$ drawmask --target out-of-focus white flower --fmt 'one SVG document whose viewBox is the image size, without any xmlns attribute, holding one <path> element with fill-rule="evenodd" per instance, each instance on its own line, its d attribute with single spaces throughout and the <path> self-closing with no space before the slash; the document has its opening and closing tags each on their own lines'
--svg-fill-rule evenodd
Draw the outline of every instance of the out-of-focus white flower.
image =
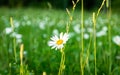
<svg viewBox="0 0 120 75">
<path fill-rule="evenodd" d="M 17 28 L 20 26 L 20 25 L 19 21 L 15 20 L 14 21 L 14 27 Z"/>
<path fill-rule="evenodd" d="M 22 37 L 22 35 L 15 32 L 14 31 L 11 35 L 11 37 L 16 37 L 14 38 L 21 39 Z"/>
<path fill-rule="evenodd" d="M 7 27 L 6 29 L 5 27 L 5 32 L 6 34 L 10 34 L 12 32 L 12 28 L 11 27 Z"/>
<path fill-rule="evenodd" d="M 14 32 L 9 36 L 14 37 L 15 37 L 17 33 L 15 32 Z"/>
<path fill-rule="evenodd" d="M 118 36 L 114 36 L 112 40 L 113 40 L 114 43 L 120 46 L 120 36 L 116 35 Z"/>
<path fill-rule="evenodd" d="M 119 55 L 115 57 L 117 58 L 115 59 L 120 60 L 120 55 Z"/>
<path fill-rule="evenodd" d="M 96 35 L 98 37 L 104 36 L 107 35 L 107 30 L 108 30 L 107 26 L 104 26 L 101 31 L 97 32 Z"/>
<path fill-rule="evenodd" d="M 93 32 L 93 29 L 91 28 L 87 28 L 87 30 L 89 33 Z"/>
<path fill-rule="evenodd" d="M 89 25 L 90 27 L 92 24 L 91 18 L 90 17 L 86 19 L 84 23 L 86 24 L 84 25 L 88 25 L 87 26 Z"/>
<path fill-rule="evenodd" d="M 45 18 L 44 18 L 46 22 L 50 19 L 50 18 L 46 16 Z"/>
<path fill-rule="evenodd" d="M 89 39 L 89 34 L 85 33 L 84 35 L 84 39 Z"/>
<path fill-rule="evenodd" d="M 60 32 L 56 29 L 54 29 L 53 32 L 53 34 L 58 35 L 59 33 Z"/>
<path fill-rule="evenodd" d="M 27 51 L 24 50 L 23 54 L 26 55 L 27 55 Z"/>
<path fill-rule="evenodd" d="M 23 26 L 26 26 L 26 22 L 24 20 L 22 23 Z"/>
<path fill-rule="evenodd" d="M 106 31 L 100 30 L 102 31 L 97 32 L 96 35 L 98 37 L 105 36 L 107 34 Z"/>
<path fill-rule="evenodd" d="M 79 34 L 80 32 L 80 25 L 78 24 L 73 27 L 73 28 L 75 32 Z"/>
<path fill-rule="evenodd" d="M 16 39 L 17 44 L 18 43 L 22 43 L 22 39 Z"/>
<path fill-rule="evenodd" d="M 23 38 L 22 37 L 22 35 L 20 34 L 16 34 L 16 38 L 19 39 Z"/>
<path fill-rule="evenodd" d="M 55 35 L 52 37 L 51 38 L 51 39 L 48 43 L 48 45 L 52 47 L 53 50 L 55 47 L 56 51 L 57 49 L 61 49 L 65 46 L 63 45 L 66 44 L 67 40 L 68 42 L 69 37 L 67 33 L 64 34 L 62 33 L 61 32 L 59 37 Z"/>
<path fill-rule="evenodd" d="M 89 24 L 89 20 L 85 20 L 85 25 L 88 25 Z"/>
<path fill-rule="evenodd" d="M 107 31 L 108 30 L 107 26 L 105 26 L 101 29 L 104 31 Z"/>
<path fill-rule="evenodd" d="M 28 20 L 27 23 L 27 25 L 31 25 L 31 21 Z"/>
<path fill-rule="evenodd" d="M 18 43 L 22 43 L 22 35 L 15 32 L 14 32 L 9 36 L 16 38 L 16 42 Z"/>
<path fill-rule="evenodd" d="M 28 16 L 23 16 L 23 18 L 24 20 L 28 20 Z"/>
<path fill-rule="evenodd" d="M 39 28 L 43 30 L 45 29 L 45 22 L 43 21 L 39 23 Z"/>
</svg>

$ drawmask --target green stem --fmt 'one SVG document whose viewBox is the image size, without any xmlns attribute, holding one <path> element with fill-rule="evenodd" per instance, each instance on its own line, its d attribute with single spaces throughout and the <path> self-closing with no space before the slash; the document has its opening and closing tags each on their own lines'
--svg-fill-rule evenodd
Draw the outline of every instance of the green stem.
<svg viewBox="0 0 120 75">
<path fill-rule="evenodd" d="M 95 13 L 93 13 L 93 22 L 94 28 L 93 26 L 94 34 L 94 57 L 95 69 L 95 75 L 97 75 L 96 64 L 96 20 L 95 16 L 96 18 Z"/>
<path fill-rule="evenodd" d="M 95 69 L 95 75 L 97 75 L 96 60 L 96 23 L 97 17 L 98 17 L 101 10 L 104 5 L 104 4 L 106 0 L 103 0 L 103 1 L 99 9 L 98 10 L 96 16 L 94 12 L 93 14 L 93 21 L 94 29 L 93 27 L 94 31 L 94 57 Z"/>
<path fill-rule="evenodd" d="M 83 59 L 84 47 L 84 41 L 83 37 L 84 31 L 83 33 L 84 26 L 83 22 L 84 16 L 83 18 L 84 13 L 83 6 L 83 0 L 81 0 L 81 26 L 82 34 L 81 32 L 82 43 L 81 41 L 82 47 L 82 52 L 80 54 L 80 59 L 81 71 L 81 75 L 84 75 L 84 70 L 83 63 Z"/>
<path fill-rule="evenodd" d="M 65 70 L 65 64 L 64 66 L 65 60 L 65 54 L 62 48 L 61 51 L 61 59 L 60 66 L 59 70 L 58 75 L 62 75 L 63 73 L 64 68 Z"/>
<path fill-rule="evenodd" d="M 14 50 L 15 62 L 17 62 L 16 51 L 16 38 L 13 38 L 13 42 Z"/>
<path fill-rule="evenodd" d="M 16 38 L 14 36 L 13 41 L 13 46 L 14 52 L 15 62 L 17 62 L 16 53 Z M 14 32 L 14 26 L 12 17 L 10 17 L 10 23 L 12 28 L 12 32 Z"/>
<path fill-rule="evenodd" d="M 111 16 L 111 9 L 110 0 L 107 0 L 106 3 L 107 11 L 107 15 L 108 23 L 107 21 L 108 25 L 108 40 L 109 42 L 108 46 L 109 52 L 109 54 L 110 52 L 108 61 L 109 65 L 109 75 L 111 74 L 111 67 L 112 63 L 111 58 L 111 52 L 112 54 L 111 50 L 112 46 L 111 48 L 111 27 L 109 23 Z"/>
</svg>

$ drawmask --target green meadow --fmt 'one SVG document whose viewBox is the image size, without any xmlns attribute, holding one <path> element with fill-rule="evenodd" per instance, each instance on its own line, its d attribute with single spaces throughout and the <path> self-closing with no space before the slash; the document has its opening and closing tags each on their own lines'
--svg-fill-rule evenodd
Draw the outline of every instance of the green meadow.
<svg viewBox="0 0 120 75">
<path fill-rule="evenodd" d="M 58 37 L 61 32 L 65 33 L 67 24 L 70 20 L 69 21 L 70 18 L 66 10 L 46 9 L 30 8 L 12 9 L 4 8 L 0 8 L 0 75 L 57 75 L 59 70 L 61 58 L 61 53 L 59 49 L 58 50 L 52 49 L 48 46 L 48 42 L 52 36 L 57 35 Z M 120 14 L 113 11 L 112 12 L 110 16 L 108 16 L 107 10 L 103 9 L 100 11 L 99 15 L 96 20 L 96 28 L 94 32 L 93 14 L 93 11 L 98 12 L 96 10 L 90 11 L 84 11 L 84 18 L 83 23 L 84 27 L 82 31 L 81 27 L 81 10 L 77 9 L 76 9 L 72 15 L 72 20 L 70 23 L 69 30 L 68 35 L 69 33 L 69 39 L 66 44 L 65 47 L 64 51 L 65 55 L 65 68 L 62 73 L 62 75 L 81 75 L 81 66 L 80 62 L 82 49 L 82 45 L 81 41 L 84 41 L 83 45 L 84 47 L 83 55 L 82 57 L 84 65 L 84 75 L 95 75 L 95 67 L 96 65 L 96 69 L 97 75 L 119 75 L 120 73 L 120 38 L 116 39 L 116 42 L 115 40 L 116 36 L 120 37 Z M 22 72 L 23 70 L 24 74 L 20 74 L 21 70 L 21 63 L 20 54 L 21 44 L 25 45 L 23 46 L 23 51 Z M 94 40 L 94 33 L 96 33 L 96 64 L 95 66 L 94 45 L 95 41 Z M 11 18 L 12 18 L 13 25 L 11 25 L 10 17 Z M 83 39 L 80 37 L 83 31 Z"/>
</svg>

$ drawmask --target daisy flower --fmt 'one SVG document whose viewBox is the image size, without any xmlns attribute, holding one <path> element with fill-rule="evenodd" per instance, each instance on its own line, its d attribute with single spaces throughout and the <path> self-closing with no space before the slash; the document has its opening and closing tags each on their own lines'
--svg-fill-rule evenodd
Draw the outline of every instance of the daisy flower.
<svg viewBox="0 0 120 75">
<path fill-rule="evenodd" d="M 67 40 L 68 42 L 69 37 L 67 33 L 64 34 L 62 33 L 61 32 L 59 37 L 55 35 L 54 36 L 49 39 L 51 39 L 48 43 L 48 45 L 52 47 L 53 50 L 55 47 L 56 51 L 57 49 L 61 49 L 65 46 L 63 45 L 66 44 Z"/>
</svg>

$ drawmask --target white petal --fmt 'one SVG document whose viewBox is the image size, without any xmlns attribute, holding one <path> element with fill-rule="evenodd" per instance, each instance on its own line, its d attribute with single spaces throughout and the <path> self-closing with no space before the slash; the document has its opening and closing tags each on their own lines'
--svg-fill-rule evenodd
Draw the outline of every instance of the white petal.
<svg viewBox="0 0 120 75">
<path fill-rule="evenodd" d="M 63 44 L 57 46 L 58 49 L 62 49 L 64 47 Z"/>
<path fill-rule="evenodd" d="M 66 33 L 64 34 L 62 40 L 63 38 L 64 42 L 65 44 L 66 42 L 69 38 L 68 34 Z"/>
<path fill-rule="evenodd" d="M 56 36 L 54 36 L 56 41 L 57 40 L 59 39 L 58 36 L 54 35 Z"/>
<path fill-rule="evenodd" d="M 61 32 L 60 35 L 60 39 L 64 38 L 63 37 L 63 32 Z"/>
<path fill-rule="evenodd" d="M 56 45 L 52 46 L 51 50 L 52 49 L 56 48 Z"/>
<path fill-rule="evenodd" d="M 50 42 L 49 40 L 48 45 L 51 46 L 55 45 L 55 42 L 51 41 Z"/>
<path fill-rule="evenodd" d="M 59 39 L 56 35 L 52 37 L 51 40 L 55 41 Z"/>
</svg>

